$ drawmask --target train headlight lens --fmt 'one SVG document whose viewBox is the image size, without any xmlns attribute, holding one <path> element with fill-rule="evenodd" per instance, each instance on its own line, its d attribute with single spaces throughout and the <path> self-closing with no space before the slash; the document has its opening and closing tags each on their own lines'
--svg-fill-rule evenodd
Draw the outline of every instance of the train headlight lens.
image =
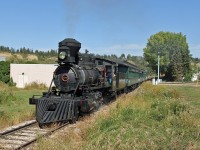
<svg viewBox="0 0 200 150">
<path fill-rule="evenodd" d="M 63 51 L 59 53 L 59 59 L 65 59 L 66 55 L 67 55 L 66 52 Z"/>
</svg>

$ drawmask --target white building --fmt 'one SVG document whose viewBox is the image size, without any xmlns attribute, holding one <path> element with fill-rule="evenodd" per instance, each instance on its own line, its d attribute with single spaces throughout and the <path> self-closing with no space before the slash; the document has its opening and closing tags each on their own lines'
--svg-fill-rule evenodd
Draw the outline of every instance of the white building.
<svg viewBox="0 0 200 150">
<path fill-rule="evenodd" d="M 191 79 L 193 82 L 198 80 L 198 78 L 200 75 L 200 73 L 195 73 L 197 74 L 193 74 L 192 79 Z"/>
<path fill-rule="evenodd" d="M 10 76 L 16 84 L 16 87 L 21 88 L 22 88 L 26 87 L 24 86 L 33 82 L 42 83 L 46 84 L 46 86 L 49 86 L 53 77 L 53 73 L 57 67 L 56 64 L 10 64 Z"/>
<path fill-rule="evenodd" d="M 2 56 L 0 56 L 0 61 L 6 61 L 6 57 Z"/>
</svg>

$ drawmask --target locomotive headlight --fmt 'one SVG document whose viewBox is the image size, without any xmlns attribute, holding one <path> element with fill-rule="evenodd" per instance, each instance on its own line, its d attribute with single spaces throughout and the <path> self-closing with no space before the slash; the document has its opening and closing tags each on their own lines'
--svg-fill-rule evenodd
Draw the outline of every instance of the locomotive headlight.
<svg viewBox="0 0 200 150">
<path fill-rule="evenodd" d="M 59 54 L 59 59 L 65 59 L 67 55 L 65 51 L 61 51 Z"/>
</svg>

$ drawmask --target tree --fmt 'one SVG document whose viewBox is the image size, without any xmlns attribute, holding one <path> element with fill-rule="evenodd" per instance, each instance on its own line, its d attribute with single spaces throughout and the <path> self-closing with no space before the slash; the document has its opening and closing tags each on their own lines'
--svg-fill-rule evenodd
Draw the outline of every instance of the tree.
<svg viewBox="0 0 200 150">
<path fill-rule="evenodd" d="M 129 54 L 127 56 L 127 60 L 131 61 L 132 56 Z"/>
<path fill-rule="evenodd" d="M 120 55 L 122 56 L 118 57 L 121 59 L 125 59 L 126 57 L 124 53 Z"/>
<path fill-rule="evenodd" d="M 182 33 L 161 32 L 151 36 L 148 40 L 148 42 L 146 48 L 144 48 L 144 55 L 145 59 L 149 64 L 149 68 L 150 66 L 152 70 L 157 70 L 158 52 L 160 55 L 160 70 L 162 74 L 165 74 L 166 79 L 175 80 L 177 81 L 187 77 L 188 81 L 189 80 L 188 76 L 191 76 L 191 69 L 190 62 L 191 58 L 186 39 L 186 36 L 183 36 Z"/>
<path fill-rule="evenodd" d="M 110 58 L 113 59 L 117 59 L 118 58 L 117 55 L 113 54 L 111 54 Z"/>
<path fill-rule="evenodd" d="M 180 50 L 178 49 L 176 50 L 175 50 L 172 56 L 171 63 L 173 65 L 169 66 L 171 67 L 171 72 L 172 78 L 173 80 L 182 81 L 183 75 L 183 66 L 181 62 L 182 62 L 182 55 Z"/>
<path fill-rule="evenodd" d="M 0 64 L 0 81 L 4 82 L 5 83 L 9 83 L 10 79 L 10 63 L 6 61 L 1 61 Z"/>
</svg>

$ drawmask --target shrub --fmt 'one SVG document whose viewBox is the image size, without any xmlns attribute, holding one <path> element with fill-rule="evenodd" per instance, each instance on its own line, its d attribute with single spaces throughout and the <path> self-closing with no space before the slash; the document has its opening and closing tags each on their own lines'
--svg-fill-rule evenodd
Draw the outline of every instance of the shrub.
<svg viewBox="0 0 200 150">
<path fill-rule="evenodd" d="M 25 89 L 29 90 L 32 89 L 38 89 L 45 90 L 49 87 L 45 86 L 47 85 L 43 83 L 33 82 L 25 86 Z"/>
<path fill-rule="evenodd" d="M 17 98 L 14 94 L 15 93 L 11 93 L 13 92 L 6 90 L 2 90 L 4 91 L 0 91 L 0 104 L 10 104 L 18 99 Z"/>
<path fill-rule="evenodd" d="M 11 77 L 10 80 L 8 83 L 9 86 L 16 86 L 16 84 Z"/>
<path fill-rule="evenodd" d="M 1 61 L 0 64 L 0 80 L 5 83 L 8 83 L 10 80 L 10 63 L 6 61 Z"/>
<path fill-rule="evenodd" d="M 151 118 L 155 120 L 160 121 L 171 115 L 180 116 L 180 114 L 186 111 L 186 112 L 189 111 L 189 110 L 186 105 L 187 104 L 182 104 L 180 100 L 176 99 L 168 98 L 164 98 L 166 99 L 157 99 L 152 102 L 150 112 L 149 111 L 150 115 L 150 119 Z"/>
</svg>

